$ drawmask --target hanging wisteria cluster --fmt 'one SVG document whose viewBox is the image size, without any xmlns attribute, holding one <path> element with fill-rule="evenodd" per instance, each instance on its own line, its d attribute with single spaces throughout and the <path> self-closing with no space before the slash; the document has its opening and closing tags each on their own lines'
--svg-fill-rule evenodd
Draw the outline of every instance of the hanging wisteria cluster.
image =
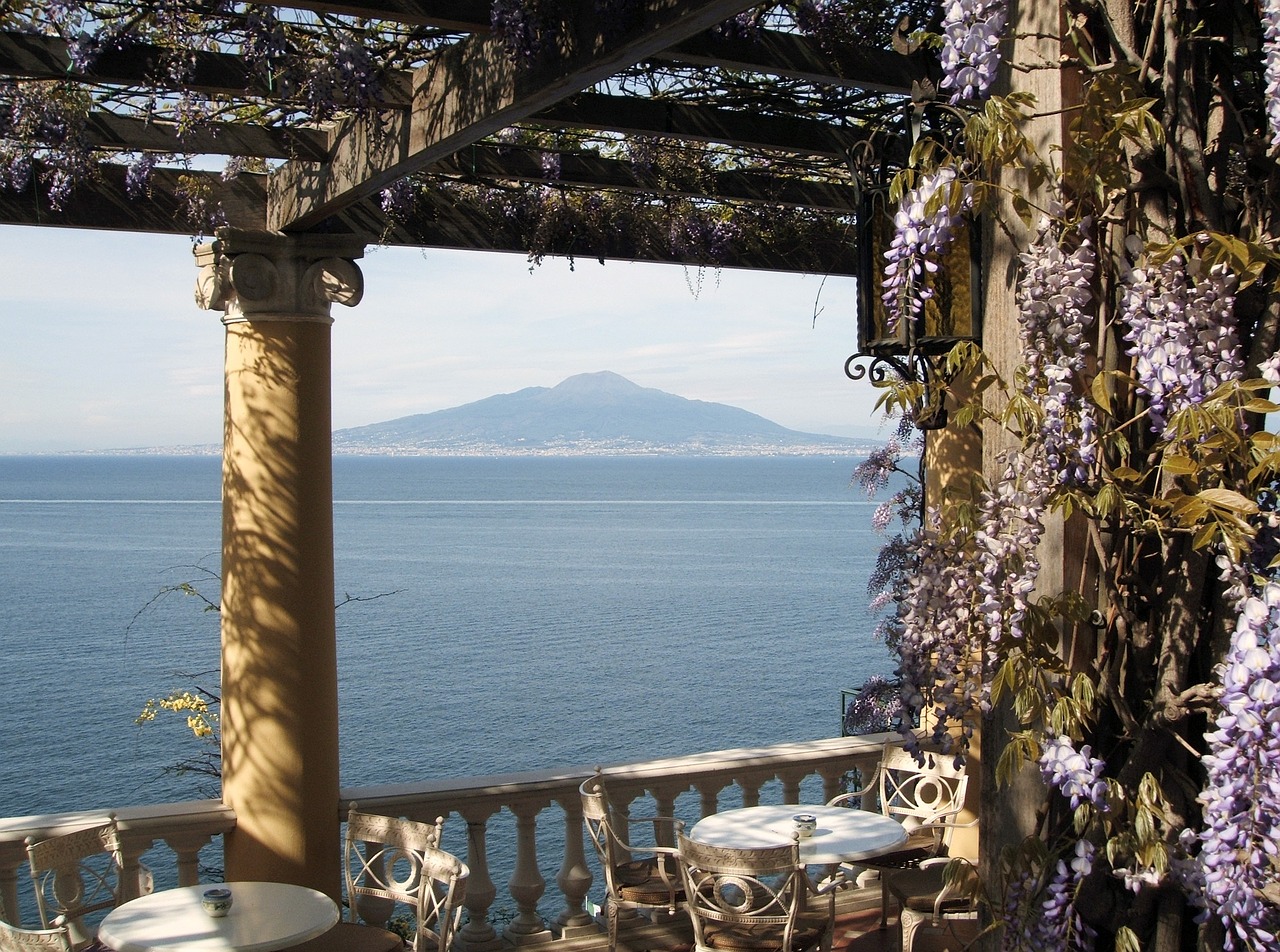
<svg viewBox="0 0 1280 952">
<path fill-rule="evenodd" d="M 947 0 L 941 30 L 943 44 L 941 56 L 943 71 L 942 88 L 953 90 L 949 101 L 953 104 L 985 98 L 994 82 L 1001 58 L 999 49 L 1007 23 L 1006 0 Z"/>
<path fill-rule="evenodd" d="M 964 532 L 939 532 L 939 512 L 931 509 L 911 542 L 917 553 L 917 574 L 905 579 L 890 639 L 896 650 L 903 707 L 909 722 L 925 722 L 921 715 L 932 710 L 934 727 L 930 741 L 946 753 L 954 752 L 962 759 L 975 730 L 974 712 L 987 704 L 990 686 L 983 660 L 988 657 L 978 604 L 981 597 L 973 570 L 970 541 Z M 920 743 L 915 733 L 905 732 L 905 744 L 914 750 Z"/>
<path fill-rule="evenodd" d="M 1042 744 L 1039 766 L 1045 783 L 1068 800 L 1073 810 L 1086 803 L 1101 812 L 1107 812 L 1107 785 L 1103 777 L 1106 762 L 1093 756 L 1089 745 L 1085 744 L 1077 750 L 1074 742 L 1067 736 L 1048 737 Z"/>
<path fill-rule="evenodd" d="M 1280 0 L 1261 0 L 1261 9 L 1266 87 L 1266 109 L 1271 128 L 1271 148 L 1280 148 Z"/>
<path fill-rule="evenodd" d="M 994 645 L 1009 639 L 1020 640 L 1024 638 L 1024 622 L 1040 569 L 1036 551 L 1044 529 L 1044 519 L 1050 486 L 1043 458 L 1014 454 L 1009 460 L 1003 476 L 981 497 L 980 522 L 974 534 L 974 568 L 980 601 L 978 608 L 987 641 Z"/>
<path fill-rule="evenodd" d="M 894 330 L 900 321 L 910 321 L 919 315 L 934 294 L 934 277 L 954 239 L 963 214 L 970 209 L 973 195 L 972 186 L 960 181 L 954 166 L 944 165 L 934 170 L 922 173 L 915 186 L 904 192 L 894 217 L 894 234 L 885 256 L 884 277 L 882 294 L 889 330 Z"/>
<path fill-rule="evenodd" d="M 1092 285 L 1097 261 L 1086 221 L 1075 228 L 1076 246 L 1068 253 L 1059 243 L 1054 225 L 1045 217 L 1029 249 L 1020 256 L 1021 270 L 1017 292 L 1022 353 L 1027 379 L 1026 389 L 1044 411 L 1040 435 L 1048 467 L 1061 484 L 1086 483 L 1090 467 L 1098 460 L 1097 423 L 1092 404 L 1082 395 L 1080 384 L 1090 351 L 1086 331 L 1094 322 L 1088 309 L 1093 303 Z"/>
<path fill-rule="evenodd" d="M 1220 383 L 1240 379 L 1243 367 L 1235 324 L 1234 305 L 1237 278 L 1222 265 L 1213 266 L 1194 281 L 1188 258 L 1175 254 L 1164 261 L 1130 269 L 1124 276 L 1125 287 L 1120 306 L 1121 317 L 1128 329 L 1123 338 L 1131 345 L 1126 353 L 1134 359 L 1134 372 L 1146 397 L 1153 431 L 1167 434 L 1168 417 L 1184 406 L 1201 403 Z"/>
<path fill-rule="evenodd" d="M 1222 667 L 1221 712 L 1216 720 L 1216 729 L 1207 736 L 1209 750 L 1203 760 L 1209 779 L 1201 796 L 1205 825 L 1199 851 L 1205 905 L 1228 925 L 1227 949 L 1273 948 L 1280 939 L 1280 907 L 1263 896 L 1263 890 L 1280 885 L 1280 584 L 1270 582 L 1260 595 L 1247 600 Z"/>
</svg>

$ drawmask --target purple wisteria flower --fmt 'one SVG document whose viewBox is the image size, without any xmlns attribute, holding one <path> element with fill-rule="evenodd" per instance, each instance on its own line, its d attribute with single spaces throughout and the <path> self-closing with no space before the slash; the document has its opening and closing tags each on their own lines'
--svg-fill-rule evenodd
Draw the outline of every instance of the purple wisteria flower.
<svg viewBox="0 0 1280 952">
<path fill-rule="evenodd" d="M 1266 87 L 1266 109 L 1272 132 L 1271 145 L 1272 149 L 1280 147 L 1280 0 L 1262 0 L 1261 9 Z"/>
<path fill-rule="evenodd" d="M 1261 595 L 1246 600 L 1222 668 L 1221 712 L 1216 721 L 1216 730 L 1205 736 L 1210 749 L 1202 760 L 1209 776 L 1202 795 L 1205 828 L 1200 836 L 1199 862 L 1203 873 L 1203 903 L 1226 927 L 1226 949 L 1276 948 L 1280 938 L 1280 909 L 1263 899 L 1262 890 L 1280 885 L 1280 584 L 1269 583 Z"/>
<path fill-rule="evenodd" d="M 1048 495 L 1044 459 L 1016 455 L 1007 461 L 1007 467 L 1001 479 L 982 495 L 980 523 L 974 535 L 978 589 L 981 599 L 978 609 L 985 626 L 987 640 L 994 645 L 1005 638 L 1022 639 L 1023 624 L 1041 567 L 1035 553 L 1044 530 L 1043 521 Z"/>
<path fill-rule="evenodd" d="M 933 277 L 954 238 L 961 216 L 972 205 L 972 185 L 958 183 L 956 168 L 946 165 L 919 176 L 916 186 L 903 195 L 894 218 L 895 233 L 886 256 L 882 297 L 886 310 L 888 329 L 893 330 L 901 319 L 911 320 L 920 314 L 933 293 Z"/>
<path fill-rule="evenodd" d="M 1126 275 L 1120 311 L 1128 328 L 1125 338 L 1131 345 L 1126 353 L 1135 358 L 1134 367 L 1141 391 L 1147 396 L 1153 431 L 1168 435 L 1167 418 L 1183 407 L 1200 403 L 1223 382 L 1240 379 L 1243 367 L 1234 314 L 1235 277 L 1225 266 L 1215 266 L 1193 283 L 1191 269 L 1185 259 L 1176 255 L 1157 265 L 1131 268 Z"/>
<path fill-rule="evenodd" d="M 1057 790 L 1069 800 L 1073 809 L 1087 802 L 1102 813 L 1107 811 L 1107 783 L 1101 778 L 1106 762 L 1092 756 L 1091 748 L 1086 744 L 1077 751 L 1070 737 L 1061 736 L 1049 739 L 1043 744 L 1039 765 L 1044 782 Z"/>
<path fill-rule="evenodd" d="M 954 90 L 949 100 L 952 104 L 985 98 L 994 80 L 1000 61 L 999 47 L 1007 22 L 1005 0 L 950 0 L 946 3 L 941 28 L 943 43 L 941 58 L 944 75 L 941 88 Z"/>
<path fill-rule="evenodd" d="M 1050 221 L 1045 219 L 1029 249 L 1020 256 L 1022 269 L 1017 292 L 1023 360 L 1027 369 L 1027 391 L 1044 409 L 1041 437 L 1048 466 L 1063 484 L 1084 483 L 1098 453 L 1097 426 L 1091 405 L 1079 395 L 1077 381 L 1085 368 L 1089 346 L 1085 334 L 1095 318 L 1086 310 L 1093 303 L 1092 284 L 1097 259 L 1089 235 L 1090 221 L 1081 222 L 1075 229 L 1079 244 L 1069 253 L 1060 246 Z"/>
</svg>

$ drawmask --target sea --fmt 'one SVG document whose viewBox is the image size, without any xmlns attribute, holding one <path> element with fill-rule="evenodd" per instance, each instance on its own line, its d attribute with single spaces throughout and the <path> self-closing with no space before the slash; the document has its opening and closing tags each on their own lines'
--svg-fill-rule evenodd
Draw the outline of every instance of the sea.
<svg viewBox="0 0 1280 952">
<path fill-rule="evenodd" d="M 840 735 L 841 691 L 893 670 L 887 647 L 875 637 L 866 584 L 882 539 L 871 527 L 876 502 L 850 483 L 858 457 L 337 457 L 333 465 L 342 785 L 348 787 L 619 762 Z M 15 816 L 192 799 L 209 794 L 208 779 L 166 769 L 199 751 L 181 715 L 134 723 L 146 702 L 175 690 L 217 690 L 220 462 L 215 456 L 0 456 L 0 816 Z"/>
</svg>

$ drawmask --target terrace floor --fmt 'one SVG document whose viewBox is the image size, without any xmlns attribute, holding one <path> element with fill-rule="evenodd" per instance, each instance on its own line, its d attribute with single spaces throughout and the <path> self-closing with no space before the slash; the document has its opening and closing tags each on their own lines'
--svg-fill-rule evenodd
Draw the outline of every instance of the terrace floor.
<svg viewBox="0 0 1280 952">
<path fill-rule="evenodd" d="M 879 910 L 869 910 L 862 912 L 838 916 L 831 952 L 895 952 L 898 948 L 898 930 L 896 916 L 891 915 L 886 929 L 879 929 Z M 972 938 L 973 931 L 961 931 L 965 926 L 959 926 L 954 934 L 926 929 L 917 934 L 914 944 L 914 952 L 961 952 L 966 946 L 966 940 Z"/>
</svg>

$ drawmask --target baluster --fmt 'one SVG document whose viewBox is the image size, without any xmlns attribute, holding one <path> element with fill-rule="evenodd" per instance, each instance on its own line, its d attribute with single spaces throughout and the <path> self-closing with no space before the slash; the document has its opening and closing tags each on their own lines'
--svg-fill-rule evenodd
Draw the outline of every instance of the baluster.
<svg viewBox="0 0 1280 952">
<path fill-rule="evenodd" d="M 175 854 L 179 886 L 196 885 L 199 881 L 199 854 L 202 848 L 211 842 L 211 837 L 204 834 L 173 834 L 164 836 L 164 841 Z"/>
<path fill-rule="evenodd" d="M 806 774 L 790 770 L 784 771 L 779 770 L 779 774 L 783 787 L 783 804 L 798 804 L 800 800 L 800 785 Z"/>
<path fill-rule="evenodd" d="M 597 930 L 592 916 L 585 908 L 585 901 L 594 878 L 586 863 L 584 839 L 582 801 L 575 791 L 572 795 L 566 796 L 559 801 L 564 809 L 565 833 L 565 850 L 562 867 L 557 877 L 557 884 L 566 900 L 566 905 L 557 920 L 563 938 L 594 934 Z"/>
<path fill-rule="evenodd" d="M 718 812 L 718 798 L 720 791 L 727 785 L 718 779 L 709 779 L 696 784 L 700 799 L 700 818 L 712 815 Z"/>
<path fill-rule="evenodd" d="M 151 871 L 141 863 L 140 858 L 153 845 L 154 840 L 149 837 L 139 839 L 134 834 L 121 837 L 121 854 L 122 866 L 120 888 L 122 901 L 133 899 L 144 893 L 150 893 L 154 886 Z"/>
<path fill-rule="evenodd" d="M 743 806 L 748 807 L 758 806 L 760 802 L 760 792 L 764 778 L 756 774 L 748 778 L 738 777 L 736 781 L 742 790 Z"/>
<path fill-rule="evenodd" d="M 651 788 L 656 808 L 656 816 L 664 818 L 674 818 L 675 801 L 678 795 L 688 789 L 687 785 L 679 788 L 667 785 L 655 786 Z M 664 822 L 654 823 L 654 833 L 656 845 L 675 848 L 674 824 Z"/>
<path fill-rule="evenodd" d="M 545 801 L 522 801 L 510 807 L 516 819 L 517 849 L 515 869 L 508 884 L 510 893 L 518 908 L 517 914 L 504 931 L 504 937 L 513 942 L 527 941 L 531 938 L 544 938 L 550 935 L 537 912 L 537 904 L 544 892 L 546 883 L 538 867 L 536 845 L 536 829 L 537 815 L 546 803 Z"/>
<path fill-rule="evenodd" d="M 503 943 L 488 920 L 488 912 L 498 892 L 489 872 L 486 844 L 486 824 L 494 810 L 464 805 L 458 809 L 467 824 L 467 862 L 469 875 L 464 903 L 468 920 L 459 931 L 458 944 L 466 952 L 490 952 L 501 948 Z"/>
<path fill-rule="evenodd" d="M 845 772 L 840 765 L 824 764 L 819 767 L 819 772 L 822 779 L 823 787 L 822 801 L 826 804 L 841 792 L 840 781 Z"/>
</svg>

